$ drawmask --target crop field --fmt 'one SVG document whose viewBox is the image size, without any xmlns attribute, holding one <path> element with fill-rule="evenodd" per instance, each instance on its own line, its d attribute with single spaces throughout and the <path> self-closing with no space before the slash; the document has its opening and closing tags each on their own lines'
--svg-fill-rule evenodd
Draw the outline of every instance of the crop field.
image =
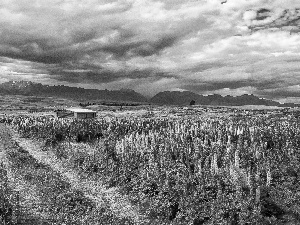
<svg viewBox="0 0 300 225">
<path fill-rule="evenodd" d="M 0 134 L 1 186 L 0 211 L 2 223 L 7 224 L 175 224 L 191 224 L 195 225 L 208 224 L 300 224 L 300 119 L 291 111 L 270 109 L 266 110 L 208 108 L 204 110 L 190 109 L 180 109 L 175 107 L 136 113 L 123 112 L 121 116 L 99 117 L 95 120 L 58 119 L 52 116 L 14 115 L 6 115 L 0 118 Z"/>
</svg>

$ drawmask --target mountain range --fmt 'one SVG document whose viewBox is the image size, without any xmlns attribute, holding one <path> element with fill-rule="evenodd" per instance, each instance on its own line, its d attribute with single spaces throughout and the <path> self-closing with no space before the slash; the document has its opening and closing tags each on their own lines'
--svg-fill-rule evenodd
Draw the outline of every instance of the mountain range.
<svg viewBox="0 0 300 225">
<path fill-rule="evenodd" d="M 0 94 L 33 96 L 46 97 L 55 97 L 79 100 L 80 101 L 94 100 L 101 101 L 130 102 L 148 103 L 162 105 L 188 105 L 193 102 L 197 105 L 207 105 L 230 106 L 255 105 L 277 106 L 286 107 L 299 107 L 299 104 L 289 103 L 281 104 L 278 102 L 257 97 L 257 96 L 245 94 L 240 96 L 222 96 L 218 94 L 208 95 L 206 96 L 187 91 L 166 91 L 158 93 L 153 98 L 147 98 L 131 89 L 111 90 L 85 89 L 83 88 L 71 87 L 62 85 L 54 86 L 45 85 L 28 81 L 11 81 L 0 84 Z"/>
<path fill-rule="evenodd" d="M 225 96 L 224 97 L 218 94 L 208 95 L 207 96 L 196 94 L 192 92 L 186 91 L 164 91 L 166 92 L 161 92 L 154 96 L 151 100 L 152 103 L 160 104 L 164 104 L 185 105 L 190 104 L 192 100 L 195 101 L 195 104 L 206 105 L 234 106 L 251 105 L 259 105 L 274 106 L 278 106 L 281 104 L 275 101 L 264 99 L 258 98 L 257 96 L 244 94 L 244 95 L 234 97 L 229 95 Z"/>
<path fill-rule="evenodd" d="M 71 87 L 62 85 L 54 86 L 45 85 L 28 81 L 10 81 L 0 84 L 0 94 L 21 95 L 30 96 L 57 97 L 62 98 L 73 99 L 81 101 L 90 100 L 116 101 L 142 102 L 146 102 L 149 100 L 142 95 L 132 90 L 127 89 L 115 90 L 109 90 L 87 89 L 75 87 Z"/>
</svg>

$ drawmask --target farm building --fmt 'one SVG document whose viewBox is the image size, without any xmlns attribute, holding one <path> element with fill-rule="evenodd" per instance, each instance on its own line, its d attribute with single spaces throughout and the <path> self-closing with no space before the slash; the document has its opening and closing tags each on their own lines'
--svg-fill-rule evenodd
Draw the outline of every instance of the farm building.
<svg viewBox="0 0 300 225">
<path fill-rule="evenodd" d="M 96 111 L 91 110 L 87 109 L 77 108 L 66 108 L 68 109 L 61 110 L 57 110 L 56 113 L 57 117 L 60 118 L 73 117 L 79 119 L 91 119 L 96 117 Z"/>
</svg>

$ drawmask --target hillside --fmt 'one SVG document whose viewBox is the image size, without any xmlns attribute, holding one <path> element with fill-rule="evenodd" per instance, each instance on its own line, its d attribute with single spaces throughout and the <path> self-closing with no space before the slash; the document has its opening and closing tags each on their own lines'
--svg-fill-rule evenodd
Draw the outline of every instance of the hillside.
<svg viewBox="0 0 300 225">
<path fill-rule="evenodd" d="M 278 106 L 283 107 L 288 107 L 299 106 L 293 103 L 285 104 L 281 104 L 278 102 L 256 97 L 258 96 L 244 94 L 244 95 L 234 97 L 228 95 L 223 97 L 223 96 L 216 94 L 205 96 L 196 94 L 192 92 L 186 91 L 181 92 L 177 91 L 166 91 L 164 92 L 160 92 L 150 99 L 151 103 L 163 105 L 165 104 L 176 105 L 189 105 L 192 100 L 194 100 L 196 105 L 210 105 L 231 106 L 254 105 Z"/>
<path fill-rule="evenodd" d="M 62 85 L 56 86 L 43 85 L 39 83 L 30 82 L 26 81 L 10 81 L 5 83 L 0 84 L 0 94 L 20 95 L 33 96 L 47 96 L 71 99 L 82 100 L 100 100 L 117 101 L 140 102 L 146 102 L 147 100 L 144 96 L 132 90 L 125 89 L 121 90 L 112 90 L 114 91 L 106 90 L 88 89 L 73 87 L 66 86 Z"/>
<path fill-rule="evenodd" d="M 55 86 L 43 85 L 43 84 L 25 81 L 10 81 L 5 83 L 0 84 L 0 94 L 9 95 L 38 96 L 36 97 L 53 97 L 81 101 L 87 101 L 91 100 L 102 101 L 125 102 L 148 103 L 163 105 L 189 105 L 192 100 L 194 100 L 196 105 L 236 106 L 251 105 L 260 105 L 286 107 L 299 107 L 300 105 L 292 103 L 281 104 L 278 102 L 257 97 L 258 96 L 244 94 L 244 95 L 234 97 L 229 95 L 223 96 L 216 94 L 204 96 L 188 91 L 167 91 L 161 92 L 149 99 L 141 94 L 129 89 L 111 90 L 86 89 L 61 85 Z"/>
</svg>

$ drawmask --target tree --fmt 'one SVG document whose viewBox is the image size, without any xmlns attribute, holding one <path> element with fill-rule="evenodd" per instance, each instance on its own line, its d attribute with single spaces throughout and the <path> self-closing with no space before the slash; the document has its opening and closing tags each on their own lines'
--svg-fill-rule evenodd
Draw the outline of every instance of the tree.
<svg viewBox="0 0 300 225">
<path fill-rule="evenodd" d="M 195 100 L 191 100 L 190 105 L 192 105 L 190 106 L 195 105 Z"/>
</svg>

